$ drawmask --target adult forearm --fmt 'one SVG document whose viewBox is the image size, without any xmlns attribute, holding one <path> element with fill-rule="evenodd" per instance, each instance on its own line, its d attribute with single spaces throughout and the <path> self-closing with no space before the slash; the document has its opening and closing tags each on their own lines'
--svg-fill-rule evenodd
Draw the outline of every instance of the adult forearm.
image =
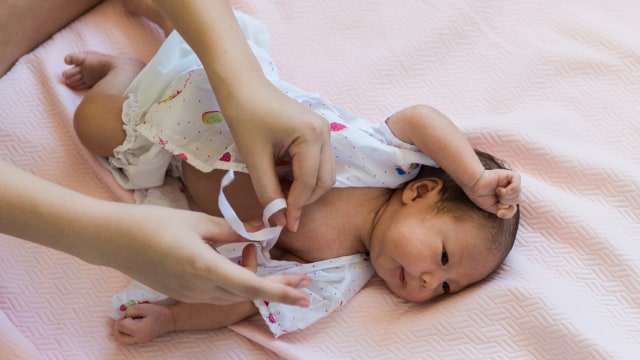
<svg viewBox="0 0 640 360">
<path fill-rule="evenodd" d="M 275 170 L 274 159 L 287 155 L 294 160 L 292 165 L 295 179 L 287 196 L 286 219 L 284 212 L 277 212 L 272 219 L 275 223 L 288 226 L 290 230 L 295 231 L 299 222 L 302 207 L 316 200 L 335 183 L 334 161 L 329 142 L 329 129 L 324 119 L 306 107 L 293 100 L 278 89 L 265 77 L 258 61 L 250 48 L 227 0 L 153 0 L 195 52 L 204 67 L 218 102 L 238 148 L 250 169 L 251 179 L 261 204 L 265 206 L 272 201 L 284 197 Z"/>
<path fill-rule="evenodd" d="M 92 263 L 101 263 L 107 241 L 105 232 L 103 230 L 105 207 L 111 206 L 109 202 L 94 199 L 39 178 L 33 175 L 4 162 L 0 162 L 0 228 L 1 232 L 72 254 Z"/>
<path fill-rule="evenodd" d="M 144 283 L 182 298 L 188 298 L 204 278 L 214 279 L 208 262 L 215 264 L 217 259 L 212 259 L 213 252 L 194 231 L 201 225 L 187 222 L 199 219 L 199 214 L 157 207 L 140 206 L 101 200 L 87 196 L 42 179 L 6 163 L 0 161 L 0 232 L 68 253 L 92 264 L 112 267 Z M 175 224 L 169 221 L 176 217 Z M 194 279 L 190 284 L 186 279 Z M 185 215 L 185 219 L 177 218 Z"/>
<path fill-rule="evenodd" d="M 257 61 L 247 43 L 234 15 L 228 0 L 187 0 L 183 1 L 165 0 L 154 0 L 154 2 L 196 53 L 203 64 L 220 104 L 224 108 L 226 97 L 240 94 L 258 82 L 267 82 Z M 240 88 L 244 91 L 235 91 Z"/>
<path fill-rule="evenodd" d="M 252 265 L 252 270 L 242 268 L 211 249 L 208 243 L 223 243 L 243 240 L 223 219 L 211 217 L 202 213 L 156 206 L 134 205 L 100 200 L 86 196 L 39 178 L 0 160 L 0 232 L 66 252 L 93 264 L 113 267 L 155 289 L 181 301 L 220 303 L 226 304 L 259 297 L 274 301 L 306 306 L 309 298 L 295 289 L 307 281 L 304 275 L 287 275 L 272 279 L 263 279 L 255 276 L 255 255 L 243 257 L 243 263 Z"/>
</svg>

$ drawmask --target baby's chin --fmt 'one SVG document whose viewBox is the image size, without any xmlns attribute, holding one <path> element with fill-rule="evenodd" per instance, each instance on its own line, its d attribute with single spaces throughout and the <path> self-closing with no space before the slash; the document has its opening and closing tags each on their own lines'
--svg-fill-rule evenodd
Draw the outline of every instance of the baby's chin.
<svg viewBox="0 0 640 360">
<path fill-rule="evenodd" d="M 424 296 L 426 295 L 419 296 L 404 294 L 391 291 L 396 295 L 407 302 L 419 304 L 428 303 L 432 301 L 440 301 L 448 297 L 450 294 L 438 294 L 434 296 Z"/>
</svg>

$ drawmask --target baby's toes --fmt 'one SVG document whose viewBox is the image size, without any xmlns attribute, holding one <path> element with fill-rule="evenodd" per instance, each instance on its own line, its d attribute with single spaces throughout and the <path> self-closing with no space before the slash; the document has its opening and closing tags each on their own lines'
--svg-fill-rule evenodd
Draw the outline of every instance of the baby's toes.
<svg viewBox="0 0 640 360">
<path fill-rule="evenodd" d="M 83 64 L 87 57 L 88 53 L 83 51 L 83 52 L 70 53 L 65 56 L 64 58 L 64 62 L 68 65 L 74 65 L 78 66 Z"/>
<path fill-rule="evenodd" d="M 65 84 L 73 89 L 75 89 L 83 87 L 84 82 L 83 77 L 81 73 L 70 75 L 65 77 L 63 73 L 63 77 Z"/>
<path fill-rule="evenodd" d="M 74 66 L 74 67 L 66 69 L 63 71 L 62 72 L 62 77 L 66 79 L 76 76 L 80 74 L 81 74 L 81 68 L 76 66 Z"/>
</svg>

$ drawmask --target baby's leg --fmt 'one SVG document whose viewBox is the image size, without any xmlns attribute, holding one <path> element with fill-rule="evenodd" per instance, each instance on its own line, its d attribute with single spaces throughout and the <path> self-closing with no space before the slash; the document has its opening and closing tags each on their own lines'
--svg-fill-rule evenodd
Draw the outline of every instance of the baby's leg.
<svg viewBox="0 0 640 360">
<path fill-rule="evenodd" d="M 251 301 L 228 305 L 197 304 L 179 303 L 169 306 L 150 304 L 140 304 L 129 307 L 124 318 L 114 322 L 113 337 L 118 343 L 130 344 L 146 342 L 172 331 L 186 331 L 209 330 L 220 328 L 233 324 L 257 313 L 257 309 Z"/>
<path fill-rule="evenodd" d="M 93 52 L 79 52 L 69 54 L 64 58 L 66 64 L 74 66 L 63 72 L 62 76 L 66 84 L 72 89 L 79 90 L 89 89 L 76 111 L 74 115 L 74 126 L 77 134 L 83 145 L 96 155 L 105 157 L 113 155 L 113 149 L 121 144 L 124 140 L 126 135 L 122 127 L 122 108 L 125 98 L 122 94 L 144 66 L 141 61 Z"/>
</svg>

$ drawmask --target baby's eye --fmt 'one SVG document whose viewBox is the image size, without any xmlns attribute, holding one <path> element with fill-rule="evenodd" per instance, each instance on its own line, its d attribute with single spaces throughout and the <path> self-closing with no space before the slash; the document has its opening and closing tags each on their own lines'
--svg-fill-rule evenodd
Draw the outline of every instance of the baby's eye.
<svg viewBox="0 0 640 360">
<path fill-rule="evenodd" d="M 448 254 L 445 248 L 443 246 L 441 256 L 441 262 L 443 266 L 447 264 L 449 260 L 448 258 Z"/>
<path fill-rule="evenodd" d="M 448 294 L 450 291 L 450 287 L 448 283 L 449 282 L 443 282 L 442 287 L 443 290 L 445 294 Z"/>
</svg>

